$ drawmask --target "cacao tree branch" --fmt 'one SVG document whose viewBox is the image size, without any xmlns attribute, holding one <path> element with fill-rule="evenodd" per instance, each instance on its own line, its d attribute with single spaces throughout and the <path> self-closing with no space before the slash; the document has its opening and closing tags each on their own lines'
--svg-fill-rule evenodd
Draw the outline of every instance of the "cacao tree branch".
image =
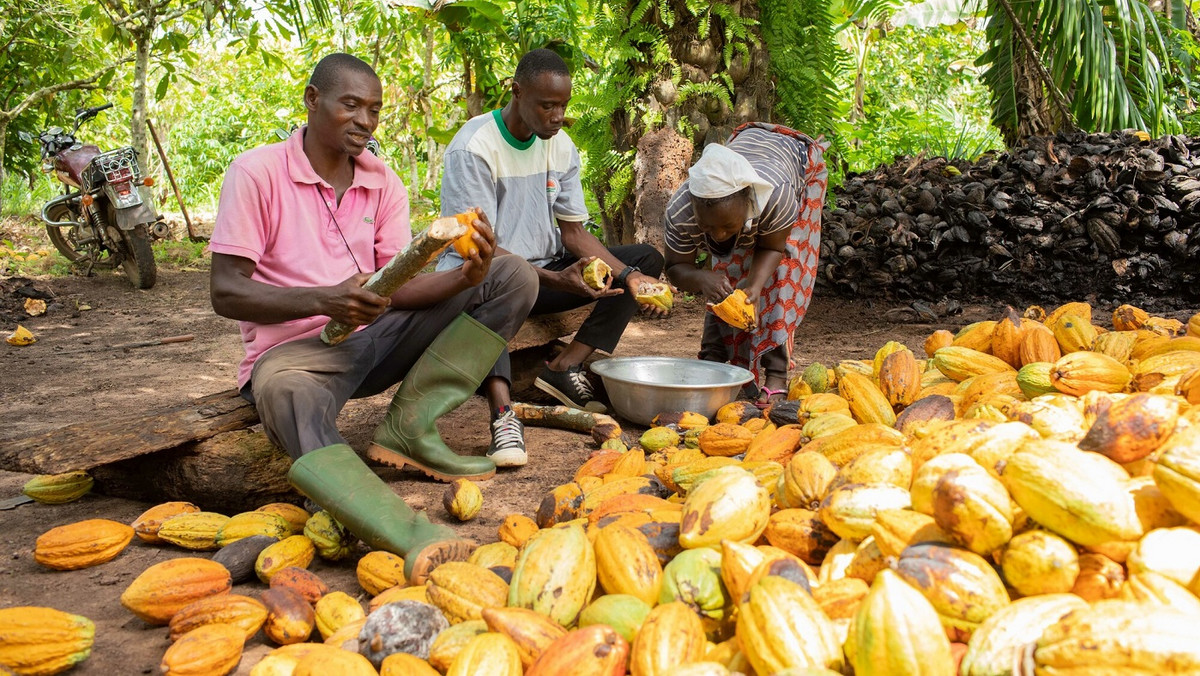
<svg viewBox="0 0 1200 676">
<path fill-rule="evenodd" d="M 0 121 L 9 121 L 18 116 L 31 106 L 46 97 L 62 91 L 77 89 L 96 89 L 95 82 L 108 72 L 131 60 L 127 57 L 106 66 L 89 77 L 78 79 L 46 86 L 32 92 L 13 108 L 6 110 L 0 110 Z"/>
<path fill-rule="evenodd" d="M 1072 129 L 1078 129 L 1077 125 L 1064 96 L 1045 68 L 1040 55 L 1037 49 L 1029 37 L 1008 0 L 998 0 L 1009 19 L 1014 31 L 1025 48 L 1032 55 L 1034 64 L 1039 76 L 1050 95 L 1053 102 L 1066 123 Z"/>
<path fill-rule="evenodd" d="M 440 218 L 426 230 L 415 237 L 406 248 L 399 252 L 382 268 L 377 271 L 366 283 L 363 288 L 385 297 L 389 296 L 414 277 L 439 253 L 456 237 L 464 233 L 466 227 L 458 224 L 456 218 Z M 320 335 L 322 341 L 329 345 L 336 345 L 350 335 L 357 327 L 353 325 L 344 324 L 331 319 L 326 325 Z"/>
</svg>

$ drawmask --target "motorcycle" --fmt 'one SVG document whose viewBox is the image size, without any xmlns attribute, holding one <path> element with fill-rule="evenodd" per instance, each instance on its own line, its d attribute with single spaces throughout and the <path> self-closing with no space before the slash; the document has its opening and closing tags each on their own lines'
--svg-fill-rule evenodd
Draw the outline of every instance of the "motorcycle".
<svg viewBox="0 0 1200 676">
<path fill-rule="evenodd" d="M 152 239 L 167 237 L 171 231 L 157 212 L 150 189 L 154 179 L 142 175 L 135 148 L 127 146 L 103 153 L 97 146 L 78 142 L 75 136 L 81 125 L 114 105 L 105 105 L 78 110 L 70 133 L 54 125 L 36 137 L 42 148 L 42 170 L 47 173 L 53 172 L 62 185 L 64 193 L 46 202 L 40 213 L 49 237 L 56 249 L 72 263 L 83 266 L 87 275 L 94 269 L 109 269 L 120 266 L 136 289 L 149 289 L 156 283 L 156 267 L 151 246 Z"/>
</svg>

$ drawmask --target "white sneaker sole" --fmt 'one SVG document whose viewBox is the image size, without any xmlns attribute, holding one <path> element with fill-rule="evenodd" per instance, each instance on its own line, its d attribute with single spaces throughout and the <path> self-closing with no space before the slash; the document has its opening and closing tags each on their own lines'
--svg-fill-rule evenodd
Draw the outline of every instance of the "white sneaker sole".
<svg viewBox="0 0 1200 676">
<path fill-rule="evenodd" d="M 539 389 L 555 398 L 562 404 L 571 408 L 580 409 L 590 412 L 597 413 L 607 413 L 607 408 L 603 403 L 594 400 L 589 402 L 582 407 L 577 404 L 568 396 L 550 384 L 539 377 L 535 381 L 535 386 Z"/>
<path fill-rule="evenodd" d="M 512 449 L 495 452 L 486 456 L 493 461 L 497 468 L 502 468 L 520 467 L 526 465 L 528 461 L 527 453 Z"/>
</svg>

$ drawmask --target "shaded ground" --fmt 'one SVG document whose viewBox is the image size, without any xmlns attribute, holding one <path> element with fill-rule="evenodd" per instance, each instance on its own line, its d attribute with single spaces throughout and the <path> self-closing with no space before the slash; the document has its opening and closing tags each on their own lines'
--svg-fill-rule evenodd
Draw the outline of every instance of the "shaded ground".
<svg viewBox="0 0 1200 676">
<path fill-rule="evenodd" d="M 0 438 L 19 437 L 87 420 L 98 420 L 171 405 L 231 388 L 242 352 L 236 325 L 215 315 L 209 306 L 207 272 L 162 272 L 154 289 L 136 292 L 120 275 L 108 274 L 88 279 L 76 277 L 36 280 L 36 286 L 55 294 L 47 315 L 20 320 L 40 341 L 23 349 L 0 343 Z M 154 674 L 168 642 L 166 629 L 149 627 L 119 606 L 118 597 L 135 576 L 151 564 L 190 553 L 171 547 L 155 547 L 136 541 L 114 561 L 89 569 L 61 573 L 40 567 L 31 558 L 36 537 L 49 528 L 93 517 L 129 522 L 151 505 L 92 494 L 75 503 L 58 506 L 31 504 L 0 512 L 0 606 L 43 605 L 87 616 L 98 625 L 93 655 L 71 674 Z M 817 297 L 797 335 L 796 363 L 870 357 L 886 340 L 902 340 L 920 355 L 920 345 L 933 328 L 954 328 L 998 313 L 1000 305 L 965 306 L 962 313 L 933 324 L 890 324 L 883 315 L 895 306 Z M 483 515 L 460 530 L 481 542 L 494 541 L 500 520 L 510 512 L 533 513 L 545 492 L 568 479 L 593 449 L 589 437 L 567 432 L 529 428 L 530 465 L 481 483 L 485 498 Z M 703 304 L 692 301 L 664 320 L 634 320 L 616 355 L 659 354 L 690 357 L 697 354 Z M 481 455 L 488 444 L 486 406 L 478 396 L 441 421 L 441 431 L 452 447 Z M 393 470 L 380 472 L 414 507 L 427 508 L 436 521 L 448 518 L 441 506 L 442 485 Z M 354 446 L 363 447 L 388 403 L 388 394 L 350 403 L 339 423 Z M 353 562 L 332 565 L 318 560 L 312 566 L 332 588 L 365 598 L 355 579 Z M 192 333 L 193 342 L 123 351 L 104 346 Z M 271 648 L 260 634 L 249 642 L 237 674 L 245 674 Z M 0 499 L 16 496 L 29 475 L 0 472 Z M 257 596 L 263 586 L 257 583 L 236 586 L 235 592 Z M 15 326 L 6 322 L 0 329 L 6 336 Z"/>
</svg>

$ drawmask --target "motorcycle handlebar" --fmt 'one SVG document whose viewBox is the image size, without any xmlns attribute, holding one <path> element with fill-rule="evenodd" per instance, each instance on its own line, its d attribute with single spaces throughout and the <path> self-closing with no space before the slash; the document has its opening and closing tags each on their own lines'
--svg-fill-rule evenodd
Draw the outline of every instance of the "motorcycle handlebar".
<svg viewBox="0 0 1200 676">
<path fill-rule="evenodd" d="M 114 104 L 110 103 L 105 103 L 107 104 L 86 109 L 80 112 L 76 117 L 84 118 L 92 116 L 102 111 L 112 108 Z"/>
</svg>

